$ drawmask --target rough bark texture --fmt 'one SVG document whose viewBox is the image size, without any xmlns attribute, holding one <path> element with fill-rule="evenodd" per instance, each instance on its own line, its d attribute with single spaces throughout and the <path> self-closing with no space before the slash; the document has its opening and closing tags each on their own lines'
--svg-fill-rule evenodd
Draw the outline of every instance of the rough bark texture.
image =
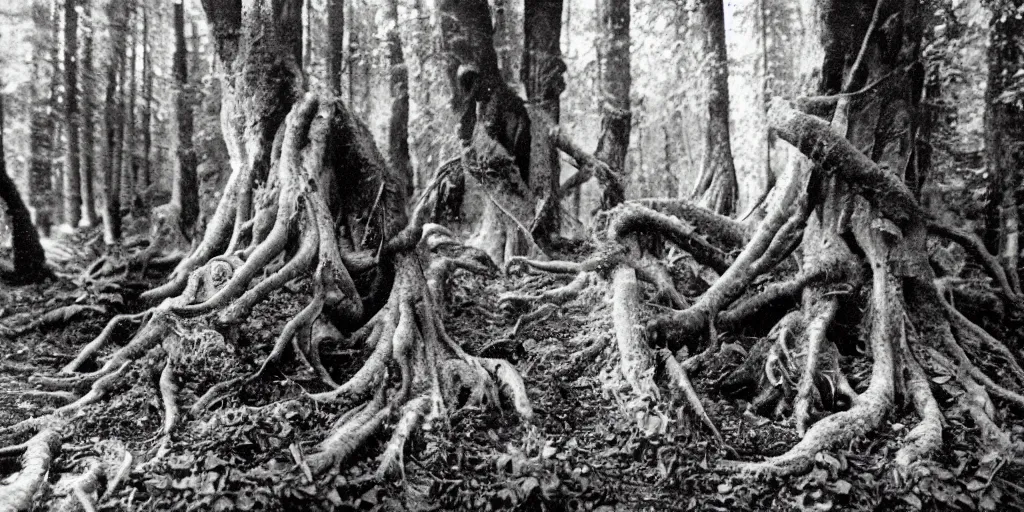
<svg viewBox="0 0 1024 512">
<path fill-rule="evenodd" d="M 105 237 L 107 244 L 113 244 L 120 240 L 122 235 L 121 202 L 121 145 L 123 126 L 122 104 L 119 100 L 118 90 L 122 83 L 127 25 L 130 16 L 128 3 L 113 2 L 107 5 L 107 15 L 109 23 L 110 43 L 110 55 L 107 71 L 105 97 L 104 123 L 105 135 L 103 147 L 104 191 L 105 206 L 103 214 Z"/>
<path fill-rule="evenodd" d="M 171 205 L 176 208 L 180 216 L 178 224 L 182 234 L 191 241 L 199 215 L 198 180 L 197 172 L 198 160 L 193 143 L 193 120 L 188 73 L 188 62 L 185 32 L 185 20 L 183 3 L 175 3 L 173 7 L 173 18 L 175 45 L 173 60 L 173 69 L 176 86 L 174 94 L 177 126 L 177 167 L 173 176 Z"/>
<path fill-rule="evenodd" d="M 543 112 L 553 125 L 558 125 L 560 114 L 560 96 L 565 87 L 563 75 L 566 69 L 560 49 L 563 0 L 526 0 L 524 7 L 524 48 L 521 78 L 526 88 L 527 98 L 534 110 Z M 537 219 L 539 236 L 549 238 L 558 234 L 560 229 L 560 210 L 557 206 L 560 198 L 560 163 L 557 148 L 551 143 L 547 133 L 542 132 L 532 137 L 535 148 L 531 157 L 534 167 L 531 171 L 534 193 L 543 198 L 551 205 L 543 210 L 542 217 Z M 542 122 L 535 117 L 534 123 Z"/>
<path fill-rule="evenodd" d="M 48 234 L 53 221 L 54 203 L 52 183 L 54 173 L 53 164 L 53 145 L 55 129 L 53 88 L 50 84 L 55 81 L 56 71 L 55 61 L 56 45 L 49 2 L 38 0 L 32 3 L 32 17 L 34 26 L 31 92 L 33 100 L 29 124 L 30 136 L 29 199 L 34 209 L 36 225 L 43 234 Z"/>
<path fill-rule="evenodd" d="M 31 283 L 40 281 L 50 276 L 52 272 L 47 268 L 44 250 L 40 244 L 39 236 L 32 222 L 30 213 L 13 180 L 7 172 L 5 155 L 3 149 L 3 127 L 4 115 L 3 100 L 0 96 L 0 200 L 4 203 L 12 231 L 12 238 L 14 263 L 13 274 L 0 276 L 6 280 L 18 283 Z"/>
<path fill-rule="evenodd" d="M 151 15 L 148 6 L 143 7 L 143 25 L 142 42 L 143 46 L 142 67 L 142 74 L 143 78 L 140 128 L 142 139 L 140 174 L 136 179 L 144 190 L 151 185 L 152 177 L 152 124 L 153 84 L 154 73 L 152 67 L 152 49 L 150 41 L 150 19 Z"/>
<path fill-rule="evenodd" d="M 998 255 L 1011 275 L 1011 283 L 1019 290 L 1020 284 L 1017 276 L 1018 254 L 1021 249 L 1019 240 L 1020 220 L 1021 169 L 1024 164 L 1024 109 L 1017 101 L 1001 98 L 1007 88 L 1016 82 L 1015 73 L 1024 66 L 1024 24 L 1012 2 L 992 2 L 993 12 L 988 50 L 988 77 L 985 95 L 985 155 L 990 179 L 986 204 L 985 240 L 989 250 Z"/>
<path fill-rule="evenodd" d="M 602 116 L 601 133 L 595 154 L 597 158 L 605 162 L 620 177 L 619 182 L 624 185 L 620 190 L 606 188 L 601 201 L 601 209 L 608 209 L 623 201 L 626 183 L 626 157 L 629 145 L 632 118 L 630 100 L 631 78 L 630 53 L 630 2 L 626 0 L 601 0 L 599 6 L 601 13 L 602 30 L 599 47 L 599 85 Z"/>
<path fill-rule="evenodd" d="M 89 226 L 95 226 L 98 219 L 96 205 L 96 196 L 94 187 L 95 175 L 95 102 L 94 35 L 96 24 L 92 16 L 93 0 L 83 0 L 83 48 L 80 66 L 81 113 L 80 140 L 81 144 L 80 148 L 81 190 L 83 216 L 85 224 Z"/>
<path fill-rule="evenodd" d="M 399 25 L 398 8 L 398 0 L 387 0 L 383 7 L 387 25 L 386 40 L 389 64 L 389 84 L 392 102 L 390 111 L 388 135 L 388 154 L 391 165 L 404 177 L 404 196 L 411 197 L 415 185 L 409 147 L 409 83 L 408 68 L 405 62 Z"/>
<path fill-rule="evenodd" d="M 695 200 L 719 213 L 730 215 L 734 213 L 737 194 L 737 181 L 731 148 L 729 120 L 728 58 L 725 37 L 725 25 L 723 0 L 700 0 L 700 13 L 703 24 L 703 49 L 707 58 L 705 84 L 708 118 L 704 156 L 699 174 L 691 196 Z"/>
<path fill-rule="evenodd" d="M 327 77 L 331 92 L 339 97 L 342 93 L 342 69 L 345 55 L 344 40 L 344 21 L 345 2 L 341 0 L 328 0 L 327 5 L 327 20 L 328 46 L 326 51 L 327 57 Z"/>
<path fill-rule="evenodd" d="M 67 130 L 67 143 L 64 172 L 64 222 L 73 228 L 77 227 L 81 217 L 81 209 L 82 205 L 79 144 L 79 126 L 80 122 L 78 104 L 78 21 L 77 0 L 66 0 L 64 6 L 64 55 L 65 115 Z"/>
</svg>

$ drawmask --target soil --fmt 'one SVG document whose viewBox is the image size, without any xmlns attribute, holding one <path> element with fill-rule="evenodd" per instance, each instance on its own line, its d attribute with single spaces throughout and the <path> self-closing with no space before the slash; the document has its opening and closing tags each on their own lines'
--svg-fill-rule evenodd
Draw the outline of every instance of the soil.
<svg viewBox="0 0 1024 512">
<path fill-rule="evenodd" d="M 301 399 L 305 391 L 321 391 L 296 365 L 238 390 L 199 418 L 191 418 L 171 436 L 170 453 L 157 464 L 136 467 L 120 491 L 100 501 L 100 510 L 258 510 L 262 509 L 363 510 L 900 510 L 1007 507 L 1024 505 L 1024 465 L 1006 460 L 993 472 L 967 433 L 975 427 L 959 416 L 947 416 L 944 449 L 936 461 L 919 465 L 913 478 L 898 478 L 887 463 L 916 419 L 908 406 L 901 405 L 898 419 L 852 445 L 819 455 L 815 468 L 808 474 L 785 480 L 762 481 L 714 471 L 721 458 L 752 460 L 782 453 L 798 440 L 792 422 L 747 414 L 745 404 L 722 395 L 715 385 L 758 339 L 741 333 L 723 333 L 724 357 L 711 368 L 691 376 L 709 414 L 725 438 L 726 446 L 719 445 L 680 401 L 666 394 L 647 419 L 626 416 L 628 394 L 609 383 L 617 366 L 606 286 L 591 287 L 551 316 L 511 334 L 519 312 L 502 310 L 497 299 L 504 293 L 537 291 L 568 282 L 571 276 L 527 275 L 484 277 L 458 271 L 452 277 L 445 321 L 451 335 L 472 353 L 510 359 L 523 376 L 536 416 L 529 424 L 519 421 L 510 404 L 500 411 L 465 408 L 451 412 L 447 424 L 436 424 L 413 438 L 406 452 L 404 477 L 382 485 L 372 479 L 379 451 L 366 450 L 344 471 L 311 481 L 303 470 L 302 459 L 323 436 L 340 410 Z M 15 335 L 0 328 L 0 427 L 47 412 L 54 402 L 30 395 L 32 375 L 54 373 L 115 314 L 141 310 L 134 291 L 160 280 L 153 275 L 133 287 L 116 280 L 82 289 L 69 278 L 77 267 L 67 266 L 61 278 L 42 285 L 5 289 L 0 296 L 0 323 L 10 329 L 62 306 L 74 303 L 101 306 L 105 311 L 87 310 L 68 319 Z M 163 417 L 155 371 L 143 361 L 134 365 L 116 391 L 76 419 L 50 475 L 80 471 L 80 460 L 115 439 L 141 458 L 152 451 Z M 179 372 L 184 407 L 216 382 L 254 372 L 286 320 L 304 305 L 309 288 L 299 280 L 257 307 L 243 326 L 223 340 L 197 340 L 195 364 Z M 325 364 L 339 381 L 356 370 L 364 354 L 343 346 L 323 347 Z M 866 386 L 869 364 L 864 357 L 843 356 L 842 363 L 858 392 Z M 1002 410 L 1018 447 L 1024 434 L 1021 420 Z M 593 361 L 576 362 L 577 353 L 594 343 L 606 344 Z M 953 401 L 935 382 L 939 402 Z M 123 344 L 132 331 L 126 330 L 111 345 Z M 584 248 L 569 247 L 577 260 Z M 0 439 L 2 446 L 25 439 Z"/>
</svg>

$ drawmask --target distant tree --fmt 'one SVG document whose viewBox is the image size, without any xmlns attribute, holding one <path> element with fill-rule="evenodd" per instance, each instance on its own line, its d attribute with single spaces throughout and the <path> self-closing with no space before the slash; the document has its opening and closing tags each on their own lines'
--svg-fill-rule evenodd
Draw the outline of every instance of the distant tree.
<svg viewBox="0 0 1024 512">
<path fill-rule="evenodd" d="M 701 204 L 721 214 L 730 215 L 734 213 L 737 194 L 737 181 L 731 146 L 729 122 L 728 56 L 726 47 L 723 0 L 699 0 L 700 14 L 704 32 L 703 47 L 708 59 L 706 70 L 706 90 L 708 118 L 704 156 L 691 197 Z"/>
<path fill-rule="evenodd" d="M 28 194 L 35 210 L 36 225 L 43 234 L 48 234 L 54 220 L 53 215 L 55 207 L 53 180 L 55 174 L 54 163 L 54 142 L 56 129 L 54 116 L 55 88 L 53 84 L 57 82 L 56 57 L 56 27 L 50 7 L 52 3 L 45 0 L 35 0 L 32 5 L 32 18 L 33 22 L 31 79 L 30 83 L 32 102 L 29 124 L 30 136 L 29 149 L 30 153 Z"/>
<path fill-rule="evenodd" d="M 344 39 L 345 15 L 345 0 L 327 0 L 327 27 L 328 37 L 327 60 L 327 75 L 329 87 L 333 94 L 340 97 L 342 93 L 342 71 L 345 55 Z"/>
<path fill-rule="evenodd" d="M 383 5 L 384 15 L 387 25 L 386 38 L 389 68 L 389 85 L 392 102 L 390 112 L 388 134 L 388 155 L 391 163 L 403 178 L 405 189 L 403 195 L 411 197 L 414 186 L 414 178 L 409 149 L 409 75 L 403 51 L 398 14 L 398 0 L 386 0 Z"/>
<path fill-rule="evenodd" d="M 106 242 L 112 244 L 118 242 L 122 237 L 121 206 L 121 164 L 123 132 L 123 105 L 120 100 L 119 89 L 123 84 L 123 76 L 127 30 L 127 25 L 130 15 L 128 2 L 111 2 L 106 6 L 110 37 L 110 53 L 106 76 L 103 155 L 104 169 L 104 226 Z"/>
<path fill-rule="evenodd" d="M 63 222 L 76 229 L 80 221 L 82 205 L 79 142 L 79 135 L 78 80 L 78 0 L 64 0 L 64 63 L 65 117 L 67 144 L 65 159 L 63 188 L 64 211 Z"/>
<path fill-rule="evenodd" d="M 85 224 L 89 226 L 96 226 L 98 218 L 96 207 L 94 184 L 95 178 L 95 126 L 94 122 L 95 106 L 94 32 L 96 28 L 95 20 L 92 16 L 93 0 L 83 0 L 83 7 L 81 28 L 83 45 L 81 62 L 79 66 L 81 107 L 81 122 L 79 127 L 82 210 Z"/>
</svg>

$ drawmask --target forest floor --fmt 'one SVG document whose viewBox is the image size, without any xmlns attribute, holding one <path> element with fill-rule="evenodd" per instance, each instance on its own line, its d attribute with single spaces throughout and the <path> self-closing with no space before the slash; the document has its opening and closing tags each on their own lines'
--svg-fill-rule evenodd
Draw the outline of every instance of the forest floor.
<svg viewBox="0 0 1024 512">
<path fill-rule="evenodd" d="M 298 399 L 313 383 L 297 366 L 241 390 L 173 433 L 170 453 L 159 462 L 134 471 L 120 491 L 100 502 L 100 510 L 235 510 L 292 508 L 354 510 L 847 510 L 990 509 L 1024 504 L 1024 468 L 1018 460 L 1005 463 L 983 482 L 977 476 L 987 457 L 967 440 L 970 422 L 947 416 L 943 452 L 908 479 L 895 476 L 888 462 L 916 418 L 903 406 L 897 420 L 849 446 L 819 455 L 813 471 L 793 479 L 756 481 L 715 471 L 716 462 L 723 458 L 755 459 L 782 453 L 798 440 L 791 422 L 758 417 L 745 412 L 745 404 L 722 395 L 715 384 L 757 339 L 724 332 L 725 355 L 716 365 L 691 378 L 729 448 L 722 447 L 682 406 L 666 397 L 646 422 L 625 415 L 627 397 L 608 384 L 617 365 L 606 286 L 592 287 L 552 316 L 512 333 L 518 312 L 502 310 L 497 299 L 508 291 L 531 292 L 566 283 L 569 277 L 533 274 L 487 277 L 457 271 L 452 279 L 445 321 L 450 333 L 472 353 L 510 358 L 523 376 L 536 416 L 530 424 L 519 421 L 510 406 L 505 412 L 465 408 L 451 413 L 450 420 L 414 437 L 407 451 L 404 477 L 383 485 L 372 479 L 379 447 L 366 451 L 342 474 L 313 480 L 304 474 L 302 459 L 325 434 L 338 410 Z M 60 268 L 63 278 L 41 285 L 4 289 L 0 295 L 0 427 L 43 413 L 55 404 L 31 394 L 30 375 L 56 372 L 116 314 L 143 309 L 133 296 L 160 277 L 132 285 L 114 280 L 85 287 L 69 278 L 88 261 L 65 261 Z M 80 461 L 109 443 L 118 443 L 142 458 L 154 447 L 163 412 L 157 386 L 159 370 L 136 364 L 110 397 L 86 408 L 74 424 L 50 476 L 81 471 Z M 198 395 L 218 381 L 251 373 L 265 356 L 286 319 L 305 304 L 308 288 L 299 282 L 259 305 L 237 333 L 230 358 L 215 354 L 178 375 L 186 397 Z M 359 350 L 325 346 L 324 363 L 339 381 L 355 370 L 364 356 Z M 70 303 L 85 306 L 52 323 L 16 334 L 10 330 Z M 842 363 L 856 389 L 865 387 L 869 368 L 863 357 L 842 357 Z M 593 361 L 578 365 L 575 355 L 596 342 L 605 346 Z M 1024 438 L 1024 422 L 1002 411 L 1015 443 Z M 132 332 L 126 328 L 113 345 L 121 345 Z M 1 476 L 14 469 L 0 463 Z M 1 446 L 23 439 L 0 439 Z"/>
</svg>

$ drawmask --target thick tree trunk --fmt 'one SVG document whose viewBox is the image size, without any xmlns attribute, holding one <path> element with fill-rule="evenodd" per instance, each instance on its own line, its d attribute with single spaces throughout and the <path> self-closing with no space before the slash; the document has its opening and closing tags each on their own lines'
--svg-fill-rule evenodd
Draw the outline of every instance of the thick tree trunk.
<svg viewBox="0 0 1024 512">
<path fill-rule="evenodd" d="M 385 20 L 388 25 L 386 35 L 389 65 L 389 83 L 392 102 L 390 111 L 388 135 L 388 154 L 391 165 L 403 176 L 404 186 L 403 196 L 411 197 L 415 185 L 409 147 L 409 75 L 403 51 L 398 14 L 398 0 L 387 0 L 383 7 Z"/>
<path fill-rule="evenodd" d="M 708 119 L 704 157 L 698 178 L 691 196 L 695 200 L 719 213 L 730 215 L 734 213 L 737 193 L 736 175 L 731 148 L 729 120 L 728 57 L 726 47 L 723 0 L 700 0 L 700 11 L 704 29 L 703 49 L 708 58 L 706 84 Z"/>
<path fill-rule="evenodd" d="M 466 149 L 463 158 L 463 168 L 483 184 L 488 199 L 477 234 L 471 244 L 485 251 L 499 264 L 507 257 L 535 250 L 537 245 L 533 240 L 534 185 L 531 174 L 532 132 L 531 120 L 523 102 L 501 78 L 493 42 L 493 30 L 490 10 L 485 0 L 464 1 L 443 0 L 438 3 L 444 49 L 448 59 L 448 72 L 453 94 L 452 107 L 460 118 L 458 135 Z"/>
<path fill-rule="evenodd" d="M 64 192 L 64 201 L 63 222 L 76 229 L 80 221 L 82 208 L 79 144 L 78 73 L 78 21 L 77 0 L 65 0 L 64 9 L 64 57 L 65 113 L 68 143 L 66 149 L 63 186 Z"/>
<path fill-rule="evenodd" d="M 96 24 L 92 16 L 93 0 L 83 0 L 83 20 L 85 27 L 83 31 L 83 45 L 82 60 L 80 64 L 81 112 L 82 121 L 80 128 L 80 153 L 82 209 L 85 224 L 89 226 L 96 226 L 98 218 L 96 207 L 94 186 L 95 178 L 95 126 L 94 122 L 95 112 L 95 72 L 93 59 L 94 53 L 94 37 L 93 33 L 96 28 Z"/>
<path fill-rule="evenodd" d="M 29 192 L 30 201 L 35 211 L 35 223 L 42 234 L 47 235 L 53 222 L 54 202 L 52 182 L 55 173 L 53 168 L 55 121 L 53 113 L 54 109 L 54 90 L 51 84 L 56 81 L 56 47 L 52 15 L 49 7 L 52 3 L 42 0 L 37 0 L 32 5 L 32 16 L 34 28 L 31 90 L 32 98 L 31 116 L 29 122 L 30 139 Z"/>
<path fill-rule="evenodd" d="M 529 102 L 540 107 L 556 124 L 560 119 L 560 96 L 566 85 L 563 77 L 566 67 L 562 59 L 560 46 L 562 23 L 563 0 L 526 0 L 524 7 L 524 49 L 521 79 L 526 88 L 527 98 Z"/>
<path fill-rule="evenodd" d="M 9 281 L 17 283 L 32 283 L 41 281 L 52 275 L 46 265 L 45 254 L 39 240 L 39 236 L 32 222 L 29 210 L 22 199 L 14 182 L 6 170 L 6 160 L 3 148 L 3 132 L 4 110 L 3 99 L 0 95 L 0 200 L 4 203 L 12 230 L 14 266 L 12 275 L 0 276 Z"/>
<path fill-rule="evenodd" d="M 175 3 L 173 7 L 173 19 L 175 43 L 175 51 L 173 57 L 173 68 L 175 83 L 175 100 L 177 136 L 177 166 L 173 178 L 171 203 L 180 216 L 178 226 L 187 240 L 192 240 L 199 214 L 198 181 L 197 172 L 198 160 L 192 140 L 193 128 L 192 103 L 189 96 L 190 90 L 188 78 L 188 60 L 185 33 L 185 24 L 184 7 L 182 3 Z"/>
<path fill-rule="evenodd" d="M 1019 198 L 1024 161 L 1024 108 L 1017 102 L 1000 98 L 1005 91 L 1016 83 L 1015 73 L 1024 66 L 1024 21 L 1019 17 L 1014 4 L 994 3 L 988 51 L 988 77 L 985 95 L 985 155 L 990 179 L 986 201 L 985 242 L 991 252 L 998 254 L 1015 288 L 1020 289 L 1018 274 L 1018 255 L 1021 249 L 1019 232 L 1021 220 Z"/>
<path fill-rule="evenodd" d="M 601 0 L 599 4 L 602 26 L 599 48 L 599 87 L 602 113 L 601 132 L 595 156 L 606 163 L 618 177 L 622 187 L 606 188 L 601 198 L 601 209 L 609 209 L 623 201 L 626 183 L 626 157 L 629 146 L 632 119 L 630 97 L 631 81 L 630 36 L 630 0 Z"/>
<path fill-rule="evenodd" d="M 327 0 L 327 22 L 328 42 L 326 63 L 328 84 L 332 93 L 341 98 L 342 93 L 342 76 L 344 60 L 346 52 L 344 47 L 345 35 L 344 27 L 345 23 L 345 0 Z"/>
</svg>

